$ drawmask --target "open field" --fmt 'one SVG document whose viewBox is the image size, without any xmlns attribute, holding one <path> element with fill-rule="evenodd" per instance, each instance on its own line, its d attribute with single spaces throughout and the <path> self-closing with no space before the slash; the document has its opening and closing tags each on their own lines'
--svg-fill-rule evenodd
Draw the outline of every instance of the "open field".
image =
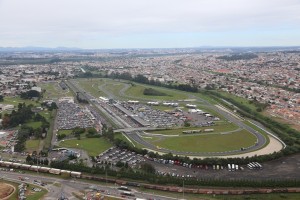
<svg viewBox="0 0 300 200">
<path fill-rule="evenodd" d="M 57 134 L 59 135 L 60 134 L 65 134 L 67 136 L 71 134 L 73 130 L 59 130 Z"/>
<path fill-rule="evenodd" d="M 17 108 L 19 103 L 24 103 L 28 105 L 31 104 L 35 106 L 39 105 L 40 104 L 35 101 L 26 99 L 22 99 L 19 97 L 4 97 L 4 101 L 0 103 L 3 104 L 10 104 L 15 106 L 15 108 Z"/>
<path fill-rule="evenodd" d="M 25 144 L 25 147 L 26 151 L 30 152 L 37 151 L 38 151 L 40 143 L 40 140 L 27 140 Z"/>
<path fill-rule="evenodd" d="M 104 83 L 103 79 L 76 79 L 76 80 L 82 88 L 83 89 L 87 92 L 88 92 L 92 95 L 97 98 L 97 97 L 102 96 L 106 96 L 98 87 Z"/>
<path fill-rule="evenodd" d="M 43 118 L 44 116 L 47 121 L 51 119 L 51 111 L 43 111 L 38 113 L 43 116 Z"/>
<path fill-rule="evenodd" d="M 116 96 L 120 96 L 120 94 L 119 94 L 122 89 L 126 86 L 124 83 L 115 81 L 109 81 L 105 80 L 107 81 L 104 83 L 106 83 L 103 87 L 103 88 L 111 93 Z"/>
<path fill-rule="evenodd" d="M 161 100 L 165 101 L 172 100 L 180 100 L 188 98 L 188 96 L 181 92 L 176 92 L 178 91 L 163 88 L 159 87 L 137 84 L 135 82 L 133 86 L 132 86 L 126 91 L 125 92 L 126 95 L 134 97 L 137 97 L 150 100 Z M 158 91 L 166 94 L 168 96 L 156 96 L 144 95 L 143 92 L 145 88 L 152 88 Z"/>
<path fill-rule="evenodd" d="M 57 99 L 61 97 L 70 96 L 72 96 L 72 93 L 68 90 L 64 90 L 59 86 L 59 82 L 42 82 L 44 83 L 39 83 L 38 86 L 46 90 L 46 91 L 43 96 L 43 98 L 44 100 L 49 99 Z"/>
<path fill-rule="evenodd" d="M 42 124 L 42 122 L 36 121 L 30 121 L 32 122 L 27 122 L 26 125 L 33 128 L 34 129 L 35 129 L 41 126 Z"/>
<path fill-rule="evenodd" d="M 14 186 L 9 183 L 5 183 L 1 181 L 0 184 L 0 199 L 3 199 L 7 197 L 12 194 L 16 190 L 15 186 Z"/>
<path fill-rule="evenodd" d="M 84 138 L 86 139 L 76 140 L 78 139 L 64 140 L 58 144 L 62 147 L 73 148 L 81 149 L 86 150 L 89 156 L 94 156 L 98 155 L 102 152 L 111 147 L 112 147 L 112 144 L 105 139 L 103 138 Z"/>
<path fill-rule="evenodd" d="M 115 140 L 117 138 L 126 142 L 131 146 L 133 146 L 133 143 L 135 147 L 140 148 L 145 148 L 143 145 L 136 142 L 132 140 L 131 139 L 131 143 L 125 136 L 122 136 L 124 135 L 120 133 L 116 133 L 114 136 Z"/>
<path fill-rule="evenodd" d="M 149 131 L 150 133 L 155 134 L 172 135 L 185 135 L 187 134 L 183 134 L 182 131 L 191 130 L 201 130 L 203 131 L 205 129 L 213 129 L 215 130 L 211 133 L 217 133 L 222 132 L 233 131 L 239 128 L 234 124 L 230 123 L 228 123 L 223 125 L 218 125 L 207 127 L 191 127 L 185 128 L 173 129 L 163 130 Z M 200 132 L 199 134 L 201 134 Z"/>
<path fill-rule="evenodd" d="M 103 89 L 107 91 L 113 95 L 121 99 L 130 99 L 134 100 L 134 99 L 147 101 L 152 100 L 178 100 L 187 99 L 188 97 L 187 93 L 170 89 L 160 87 L 144 85 L 136 83 L 130 84 L 129 82 L 113 80 L 111 79 L 104 79 L 100 78 L 98 79 L 78 79 L 76 80 L 82 88 L 89 92 L 96 97 L 103 96 L 108 96 L 103 92 L 99 91 L 99 90 L 98 86 L 102 85 Z M 155 96 L 143 95 L 143 92 L 145 88 L 153 88 L 158 91 L 165 93 L 168 96 Z M 124 94 L 120 91 L 126 87 L 127 84 L 130 87 L 126 90 L 124 92 L 123 90 Z"/>
<path fill-rule="evenodd" d="M 239 102 L 244 105 L 251 109 L 251 110 L 255 111 L 257 109 L 255 105 L 254 104 L 250 104 L 248 99 L 236 96 L 236 95 L 231 94 L 227 92 L 225 92 L 217 91 L 222 95 L 228 98 L 230 98 L 236 101 L 237 102 Z"/>
<path fill-rule="evenodd" d="M 179 151 L 190 152 L 222 152 L 236 150 L 254 145 L 256 141 L 256 137 L 250 133 L 245 130 L 239 131 L 227 134 L 208 134 L 190 135 L 174 137 L 164 137 L 155 141 L 151 141 L 154 139 L 150 139 L 144 138 L 144 139 L 161 148 Z"/>
<path fill-rule="evenodd" d="M 26 198 L 27 196 L 26 200 L 39 200 L 43 199 L 43 197 L 46 193 L 47 195 L 47 190 L 46 190 L 42 188 L 37 186 L 29 185 L 29 187 L 27 189 L 28 194 L 27 194 Z M 32 188 L 39 188 L 43 190 L 39 192 L 34 192 L 33 193 Z"/>
</svg>

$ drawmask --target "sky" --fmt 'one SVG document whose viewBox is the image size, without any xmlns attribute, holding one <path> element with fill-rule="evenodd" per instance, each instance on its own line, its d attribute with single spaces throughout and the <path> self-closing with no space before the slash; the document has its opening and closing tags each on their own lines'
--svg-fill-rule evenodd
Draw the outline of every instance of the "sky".
<svg viewBox="0 0 300 200">
<path fill-rule="evenodd" d="M 213 46 L 300 46 L 300 0 L 0 0 L 0 47 L 21 47 L 28 46 L 51 47 L 75 47 L 89 49 L 134 48 L 171 48 Z"/>
</svg>

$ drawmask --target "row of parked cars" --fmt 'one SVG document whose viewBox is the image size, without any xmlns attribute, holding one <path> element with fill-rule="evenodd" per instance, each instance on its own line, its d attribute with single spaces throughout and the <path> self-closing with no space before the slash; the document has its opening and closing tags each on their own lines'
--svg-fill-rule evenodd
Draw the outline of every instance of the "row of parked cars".
<svg viewBox="0 0 300 200">
<path fill-rule="evenodd" d="M 113 164 L 111 165 L 115 165 L 119 162 L 126 163 L 132 166 L 134 166 L 138 163 L 139 163 L 146 160 L 142 157 L 142 156 L 135 153 L 136 152 L 131 152 L 126 150 L 122 150 L 115 147 L 113 147 L 100 154 L 96 157 L 96 161 L 99 165 L 100 164 L 105 162 Z"/>
<path fill-rule="evenodd" d="M 222 170 L 226 168 L 226 166 L 220 165 L 219 164 L 213 165 L 201 164 L 203 165 L 195 165 L 183 162 L 181 162 L 177 160 L 167 160 L 163 159 L 151 158 L 147 157 L 148 159 L 149 160 L 160 163 L 165 164 L 177 165 L 189 168 L 196 168 L 203 169 L 207 170 L 212 168 L 214 170 Z M 228 171 L 231 171 L 244 170 L 244 167 L 240 166 L 237 164 L 228 164 L 227 167 Z M 247 163 L 247 167 L 252 170 L 253 169 L 262 169 L 262 165 L 260 163 L 256 162 L 252 162 L 248 164 Z"/>
</svg>

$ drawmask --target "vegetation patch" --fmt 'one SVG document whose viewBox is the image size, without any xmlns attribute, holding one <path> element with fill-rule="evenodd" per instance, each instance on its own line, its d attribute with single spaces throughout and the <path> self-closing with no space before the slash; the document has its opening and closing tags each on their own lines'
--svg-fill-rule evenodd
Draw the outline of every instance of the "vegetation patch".
<svg viewBox="0 0 300 200">
<path fill-rule="evenodd" d="M 25 143 L 25 147 L 26 151 L 30 152 L 37 151 L 39 147 L 40 143 L 40 140 L 27 140 Z"/>
<path fill-rule="evenodd" d="M 145 88 L 143 93 L 144 95 L 153 96 L 168 96 L 166 93 L 156 90 L 152 88 Z"/>
</svg>

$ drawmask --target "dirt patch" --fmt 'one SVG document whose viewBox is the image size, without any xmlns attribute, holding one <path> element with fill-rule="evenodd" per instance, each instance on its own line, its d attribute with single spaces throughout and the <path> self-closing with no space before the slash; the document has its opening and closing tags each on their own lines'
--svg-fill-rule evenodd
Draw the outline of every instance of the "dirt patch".
<svg viewBox="0 0 300 200">
<path fill-rule="evenodd" d="M 4 200 L 5 199 L 9 196 L 15 191 L 15 187 L 11 185 L 1 182 L 0 183 L 0 200 Z"/>
</svg>

